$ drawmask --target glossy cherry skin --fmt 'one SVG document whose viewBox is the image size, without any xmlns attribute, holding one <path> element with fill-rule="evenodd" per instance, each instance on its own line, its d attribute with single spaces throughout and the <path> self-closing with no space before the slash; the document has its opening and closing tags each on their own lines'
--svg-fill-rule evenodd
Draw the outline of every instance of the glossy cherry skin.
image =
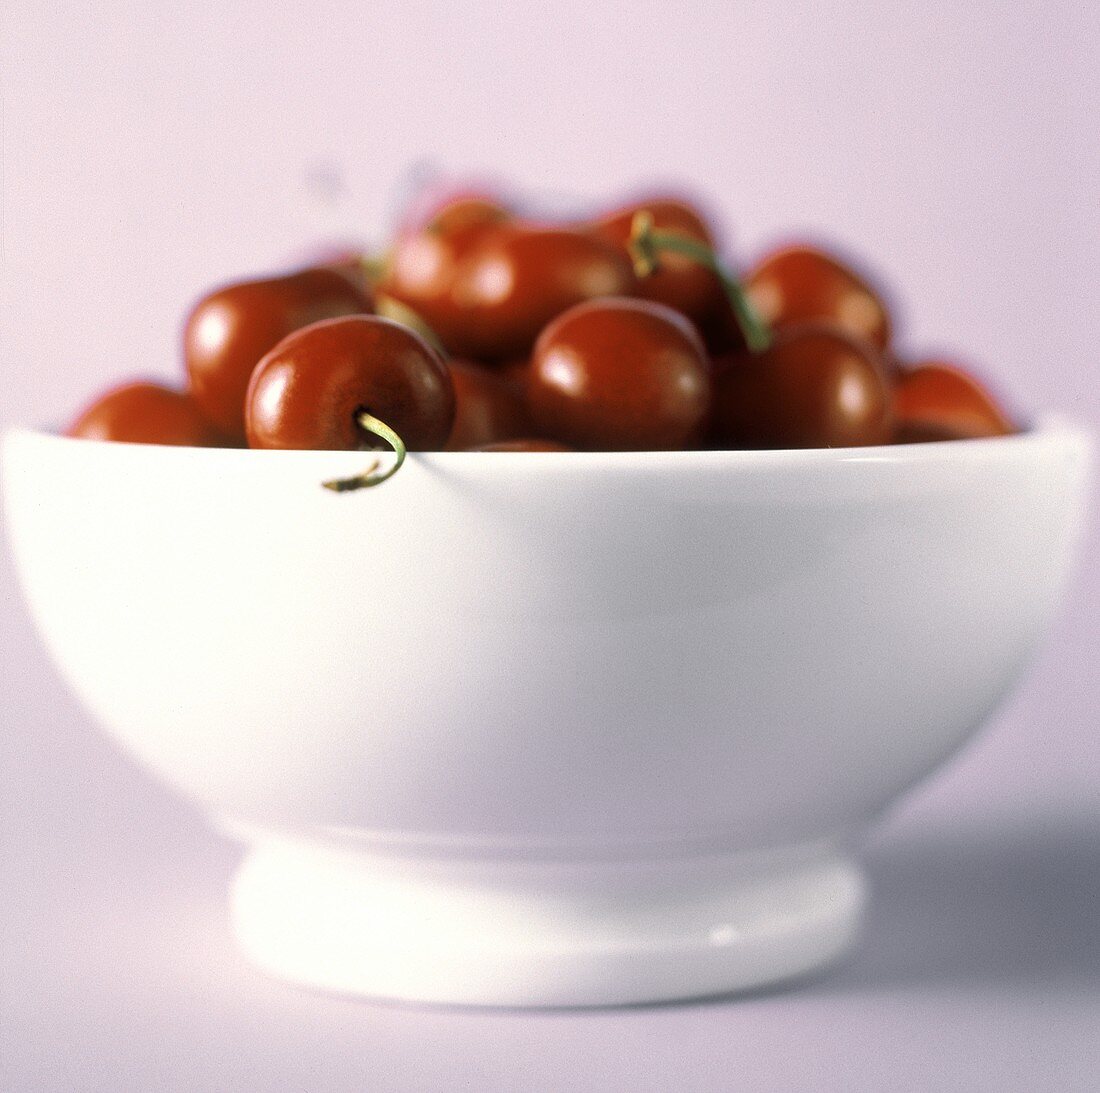
<svg viewBox="0 0 1100 1093">
<path fill-rule="evenodd" d="M 410 450 L 438 450 L 450 434 L 454 416 L 454 389 L 440 354 L 409 328 L 376 316 L 354 316 L 323 321 L 291 334 L 262 359 L 252 375 L 246 402 L 248 443 L 252 448 L 359 450 L 387 447 L 386 442 L 362 429 L 356 418 L 364 409 L 394 430 Z"/>
<path fill-rule="evenodd" d="M 898 443 L 999 436 L 1015 433 L 1017 429 L 989 392 L 967 371 L 955 365 L 939 361 L 927 361 L 901 371 L 894 384 L 895 439 Z"/>
<path fill-rule="evenodd" d="M 576 450 L 555 441 L 537 438 L 520 438 L 511 440 L 496 442 L 466 449 L 470 451 L 491 452 L 564 452 Z"/>
<path fill-rule="evenodd" d="M 532 431 L 529 418 L 523 398 L 500 372 L 469 361 L 451 360 L 447 364 L 455 391 L 455 414 L 453 427 L 444 450 L 464 450 L 525 437 Z"/>
<path fill-rule="evenodd" d="M 766 322 L 774 326 L 818 320 L 834 324 L 882 350 L 887 349 L 891 334 L 891 321 L 883 300 L 866 281 L 838 260 L 815 248 L 803 246 L 792 246 L 774 252 L 762 260 L 746 277 L 745 286 L 751 301 Z"/>
<path fill-rule="evenodd" d="M 636 293 L 639 297 L 662 303 L 684 313 L 698 325 L 707 323 L 720 307 L 725 295 L 721 282 L 713 272 L 690 258 L 674 252 L 660 255 L 659 267 L 654 273 L 638 279 Z M 713 233 L 699 212 L 686 203 L 673 198 L 656 198 L 630 204 L 605 215 L 591 226 L 591 231 L 626 252 L 634 219 L 639 211 L 646 210 L 652 215 L 654 231 L 675 233 L 705 244 L 713 249 L 715 245 Z"/>
<path fill-rule="evenodd" d="M 486 360 L 500 360 L 526 354 L 545 325 L 573 305 L 597 297 L 631 294 L 636 286 L 632 266 L 621 249 L 591 234 L 569 229 L 541 228 L 515 224 L 499 228 L 485 235 L 463 260 L 453 283 L 452 299 L 462 318 L 461 353 Z"/>
<path fill-rule="evenodd" d="M 715 372 L 714 445 L 735 448 L 818 448 L 888 444 L 892 437 L 891 397 L 885 372 L 875 349 L 837 328 L 819 324 L 806 324 L 778 329 L 769 349 L 759 354 L 742 354 L 722 362 Z"/>
<path fill-rule="evenodd" d="M 438 209 L 426 224 L 407 229 L 399 234 L 378 289 L 413 310 L 449 350 L 457 351 L 461 348 L 463 318 L 457 311 L 451 292 L 460 263 L 473 246 L 489 231 L 510 220 L 512 215 L 502 206 L 487 198 L 467 197 L 449 203 Z"/>
<path fill-rule="evenodd" d="M 86 408 L 64 432 L 69 436 L 89 439 L 183 446 L 212 447 L 233 446 L 231 440 L 218 431 L 201 413 L 189 394 L 150 381 L 135 381 L 119 385 L 107 391 Z"/>
<path fill-rule="evenodd" d="M 184 329 L 184 354 L 191 394 L 205 415 L 226 434 L 244 440 L 244 400 L 252 371 L 261 358 L 290 333 L 320 320 L 371 311 L 370 299 L 343 274 L 330 268 L 315 267 L 267 280 L 240 282 L 226 286 L 201 299 L 187 318 Z"/>
<path fill-rule="evenodd" d="M 681 313 L 651 301 L 611 298 L 580 304 L 562 314 L 543 331 L 536 344 L 527 384 L 529 408 L 539 433 L 577 448 L 597 450 L 676 450 L 696 443 L 710 408 L 710 375 L 704 347 L 695 328 Z"/>
</svg>

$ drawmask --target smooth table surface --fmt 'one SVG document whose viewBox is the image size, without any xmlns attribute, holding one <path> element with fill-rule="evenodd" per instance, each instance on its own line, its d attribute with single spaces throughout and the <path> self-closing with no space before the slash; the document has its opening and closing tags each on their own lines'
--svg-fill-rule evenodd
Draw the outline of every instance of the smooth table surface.
<svg viewBox="0 0 1100 1093">
<path fill-rule="evenodd" d="M 1086 551 L 1071 600 L 1022 687 L 974 745 L 881 825 L 864 851 L 874 891 L 863 944 L 846 964 L 796 987 L 690 1004 L 597 1011 L 520 1012 L 423 1009 L 321 996 L 268 980 L 242 961 L 227 934 L 226 887 L 240 850 L 211 832 L 195 811 L 140 773 L 101 736 L 60 682 L 35 641 L 5 553 L 0 564 L 0 719 L 0 945 L 0 1089 L 7 1091 L 165 1091 L 611 1090 L 840 1089 L 1093 1090 L 1100 1087 L 1100 752 L 1096 742 L 1096 584 Z"/>
</svg>

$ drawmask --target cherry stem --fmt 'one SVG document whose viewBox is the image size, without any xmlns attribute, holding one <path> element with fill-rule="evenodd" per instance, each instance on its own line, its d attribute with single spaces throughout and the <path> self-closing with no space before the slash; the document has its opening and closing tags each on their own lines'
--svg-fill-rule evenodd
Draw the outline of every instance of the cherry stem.
<svg viewBox="0 0 1100 1093">
<path fill-rule="evenodd" d="M 712 271 L 722 284 L 748 348 L 752 353 L 761 353 L 771 345 L 772 332 L 753 306 L 741 284 L 718 259 L 712 247 L 693 238 L 679 233 L 654 230 L 652 213 L 644 209 L 638 211 L 633 217 L 628 247 L 637 276 L 644 278 L 660 269 L 660 253 L 675 253 L 685 256 Z"/>
<path fill-rule="evenodd" d="M 373 254 L 364 253 L 360 255 L 359 262 L 363 274 L 368 284 L 372 287 L 382 280 L 387 272 L 391 259 L 391 255 L 388 251 L 383 253 Z"/>
<path fill-rule="evenodd" d="M 342 492 L 375 486 L 394 475 L 404 462 L 407 452 L 407 447 L 399 435 L 386 424 L 365 410 L 360 410 L 356 415 L 356 421 L 360 428 L 386 441 L 397 455 L 393 465 L 378 474 L 379 461 L 375 460 L 366 470 L 357 475 L 348 478 L 328 480 L 322 483 L 324 487 L 335 492 Z"/>
</svg>

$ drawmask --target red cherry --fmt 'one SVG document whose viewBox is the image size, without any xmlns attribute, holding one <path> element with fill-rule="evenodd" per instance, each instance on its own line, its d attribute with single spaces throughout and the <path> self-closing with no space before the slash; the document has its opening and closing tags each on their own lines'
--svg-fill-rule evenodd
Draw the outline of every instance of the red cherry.
<svg viewBox="0 0 1100 1093">
<path fill-rule="evenodd" d="M 526 395 L 528 378 L 530 373 L 530 357 L 518 357 L 493 366 L 493 370 L 500 378 L 507 388 L 511 391 L 526 405 Z"/>
<path fill-rule="evenodd" d="M 109 390 L 87 407 L 65 431 L 68 436 L 90 439 L 152 444 L 209 447 L 233 446 L 232 442 L 207 421 L 189 395 L 154 382 L 136 381 L 122 384 Z"/>
<path fill-rule="evenodd" d="M 451 360 L 447 364 L 455 390 L 455 419 L 445 450 L 466 450 L 526 436 L 531 430 L 529 419 L 523 400 L 501 373 L 469 361 Z"/>
<path fill-rule="evenodd" d="M 639 278 L 636 291 L 637 296 L 664 304 L 682 312 L 698 324 L 703 324 L 723 306 L 726 296 L 722 283 L 713 271 L 681 253 L 661 254 L 659 268 L 647 276 Z M 683 202 L 672 198 L 656 198 L 622 207 L 604 216 L 591 226 L 591 232 L 619 247 L 626 255 L 635 216 L 642 210 L 651 213 L 653 230 L 660 232 L 673 232 L 704 244 L 713 249 L 715 245 L 713 234 L 699 212 Z"/>
<path fill-rule="evenodd" d="M 891 438 L 890 396 L 884 370 L 875 349 L 837 328 L 817 323 L 778 328 L 770 347 L 760 354 L 744 354 L 724 360 L 718 368 L 715 383 L 714 441 L 720 446 L 756 448 L 820 448 L 886 444 Z"/>
<path fill-rule="evenodd" d="M 539 432 L 579 448 L 612 450 L 679 449 L 697 441 L 710 407 L 710 376 L 705 351 L 695 328 L 680 312 L 650 301 L 614 298 L 581 303 L 562 314 L 542 332 L 535 347 L 528 383 L 529 406 Z"/>
<path fill-rule="evenodd" d="M 774 325 L 821 321 L 836 325 L 883 351 L 890 343 L 891 323 L 886 307 L 879 295 L 856 273 L 832 257 L 817 249 L 804 246 L 792 246 L 772 253 L 760 262 L 748 275 L 745 283 L 750 299 L 765 322 Z"/>
<path fill-rule="evenodd" d="M 200 300 L 186 320 L 184 332 L 184 353 L 192 396 L 204 414 L 225 433 L 244 440 L 244 400 L 251 374 L 258 361 L 289 333 L 320 320 L 370 311 L 370 299 L 341 273 L 327 268 L 315 267 L 273 279 L 235 283 L 217 290 Z"/>
<path fill-rule="evenodd" d="M 407 327 L 376 316 L 355 316 L 319 322 L 289 335 L 264 357 L 254 371 L 247 395 L 247 435 L 252 448 L 363 450 L 379 447 L 378 440 L 359 425 L 359 414 L 365 410 L 397 433 L 409 450 L 438 450 L 447 439 L 454 418 L 454 391 L 443 360 L 435 350 Z"/>
<path fill-rule="evenodd" d="M 463 260 L 453 283 L 452 300 L 462 316 L 461 353 L 482 359 L 499 360 L 526 354 L 546 323 L 576 304 L 595 297 L 624 295 L 633 291 L 635 280 L 629 260 L 620 249 L 592 235 L 575 230 L 509 225 L 486 234 Z"/>
<path fill-rule="evenodd" d="M 895 383 L 894 392 L 895 438 L 898 443 L 997 436 L 1015 433 L 1016 428 L 991 395 L 972 375 L 960 367 L 940 361 L 928 361 L 902 371 Z"/>
<path fill-rule="evenodd" d="M 509 220 L 511 215 L 506 209 L 489 199 L 470 197 L 454 201 L 437 210 L 427 224 L 405 230 L 398 237 L 385 273 L 378 286 L 380 292 L 397 300 L 415 312 L 448 349 L 455 349 L 460 341 L 461 316 L 457 315 L 451 293 L 459 263 L 486 232 Z"/>
<path fill-rule="evenodd" d="M 469 448 L 464 450 L 486 452 L 564 452 L 576 450 L 555 441 L 536 438 L 522 438 L 497 442 Z"/>
</svg>

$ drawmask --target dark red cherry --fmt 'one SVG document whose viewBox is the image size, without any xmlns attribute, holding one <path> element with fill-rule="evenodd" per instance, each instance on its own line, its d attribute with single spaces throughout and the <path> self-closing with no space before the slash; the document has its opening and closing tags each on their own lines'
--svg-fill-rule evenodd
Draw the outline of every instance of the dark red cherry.
<svg viewBox="0 0 1100 1093">
<path fill-rule="evenodd" d="M 621 249 L 593 235 L 570 229 L 542 228 L 513 224 L 489 232 L 466 256 L 456 274 L 451 298 L 461 317 L 461 354 L 488 360 L 500 360 L 526 354 L 545 325 L 571 306 L 595 297 L 624 295 L 633 292 L 636 283 L 630 262 Z"/>
<path fill-rule="evenodd" d="M 530 357 L 517 357 L 492 366 L 494 371 L 511 391 L 526 405 L 526 394 L 528 378 L 530 371 Z"/>
<path fill-rule="evenodd" d="M 387 447 L 378 437 L 366 432 L 359 423 L 359 414 L 365 410 L 395 431 L 410 450 L 438 450 L 446 442 L 454 418 L 454 391 L 445 364 L 437 351 L 407 327 L 376 316 L 355 316 L 319 322 L 289 335 L 264 357 L 254 371 L 247 395 L 247 436 L 252 448 L 359 450 Z"/>
<path fill-rule="evenodd" d="M 461 341 L 462 318 L 457 313 L 451 293 L 459 263 L 486 232 L 511 219 L 511 214 L 502 206 L 487 198 L 467 197 L 449 203 L 436 210 L 427 223 L 406 229 L 399 234 L 378 288 L 381 293 L 397 300 L 415 312 L 449 350 L 457 350 Z"/>
<path fill-rule="evenodd" d="M 997 436 L 1015 433 L 1017 429 L 989 392 L 967 371 L 955 365 L 940 361 L 928 361 L 903 370 L 895 381 L 894 392 L 895 439 L 898 443 Z"/>
<path fill-rule="evenodd" d="M 524 399 L 500 372 L 469 361 L 449 360 L 448 366 L 455 392 L 455 419 L 445 450 L 451 451 L 475 448 L 526 436 L 532 431 Z"/>
<path fill-rule="evenodd" d="M 709 269 L 681 253 L 661 254 L 658 270 L 639 279 L 635 293 L 640 297 L 662 303 L 682 312 L 698 324 L 706 323 L 721 306 L 726 296 L 720 279 Z M 660 232 L 672 232 L 714 248 L 715 244 L 713 233 L 699 212 L 680 200 L 666 197 L 632 203 L 607 214 L 592 225 L 590 231 L 626 252 L 635 216 L 642 210 L 651 213 L 653 230 Z"/>
<path fill-rule="evenodd" d="M 543 332 L 536 343 L 527 384 L 529 406 L 538 432 L 578 448 L 611 450 L 678 449 L 697 442 L 710 407 L 710 375 L 704 347 L 693 325 L 678 311 L 650 301 L 610 297 L 577 305 L 558 317 Z"/>
<path fill-rule="evenodd" d="M 330 268 L 314 267 L 284 276 L 265 280 L 241 282 L 222 287 L 199 301 L 186 320 L 184 331 L 184 354 L 191 394 L 203 413 L 224 433 L 244 440 L 244 400 L 252 370 L 263 356 L 291 332 L 321 320 L 370 311 L 370 299 L 343 274 Z"/>
<path fill-rule="evenodd" d="M 89 439 L 151 444 L 209 447 L 233 446 L 233 442 L 222 434 L 204 417 L 188 394 L 155 382 L 137 381 L 122 384 L 109 390 L 84 409 L 64 433 L 69 436 Z"/>
<path fill-rule="evenodd" d="M 833 324 L 867 341 L 880 350 L 888 348 L 891 332 L 891 321 L 883 300 L 866 281 L 841 262 L 820 250 L 806 246 L 791 246 L 774 252 L 762 260 L 746 277 L 745 285 L 751 301 L 764 321 L 774 326 L 819 321 Z"/>
<path fill-rule="evenodd" d="M 564 452 L 576 450 L 555 441 L 537 438 L 520 438 L 511 440 L 492 443 L 466 449 L 470 451 L 491 452 Z"/>
<path fill-rule="evenodd" d="M 887 444 L 892 437 L 891 397 L 882 362 L 874 348 L 839 329 L 819 323 L 777 328 L 771 346 L 762 353 L 737 355 L 720 362 L 715 375 L 714 442 L 717 446 L 739 448 L 820 448 Z"/>
</svg>

